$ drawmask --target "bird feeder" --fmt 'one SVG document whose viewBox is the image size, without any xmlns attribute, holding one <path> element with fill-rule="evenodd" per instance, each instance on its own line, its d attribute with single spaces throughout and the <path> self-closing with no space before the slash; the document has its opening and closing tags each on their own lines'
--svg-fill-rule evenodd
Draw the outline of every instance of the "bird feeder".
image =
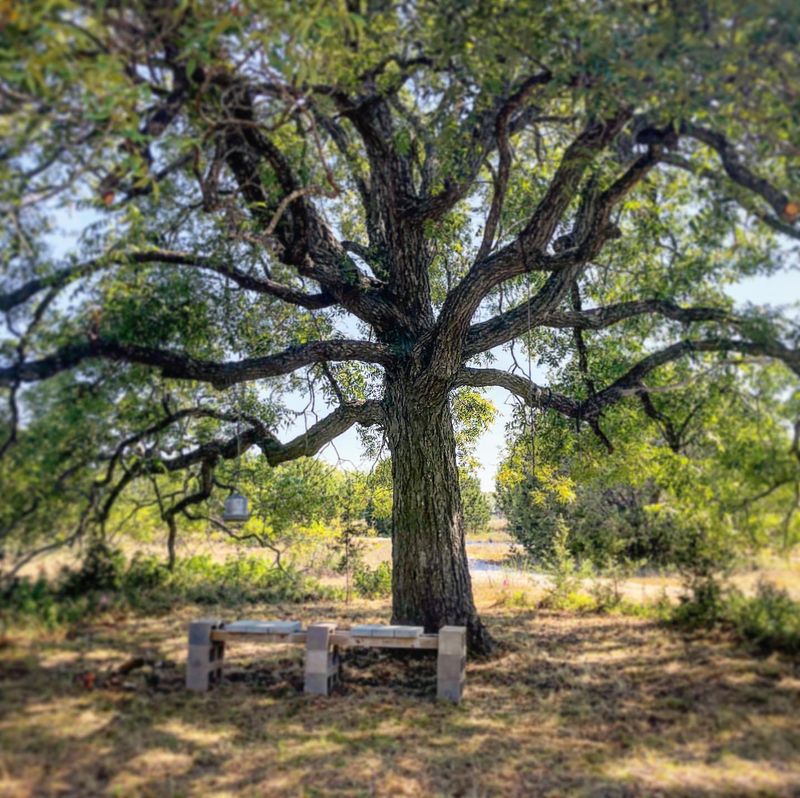
<svg viewBox="0 0 800 798">
<path fill-rule="evenodd" d="M 238 492 L 233 492 L 225 499 L 222 517 L 225 522 L 245 522 L 250 518 L 247 499 Z"/>
</svg>

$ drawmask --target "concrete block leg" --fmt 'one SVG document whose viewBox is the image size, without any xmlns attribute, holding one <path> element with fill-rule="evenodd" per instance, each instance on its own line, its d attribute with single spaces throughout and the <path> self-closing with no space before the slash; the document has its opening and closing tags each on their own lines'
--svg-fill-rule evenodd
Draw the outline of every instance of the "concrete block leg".
<svg viewBox="0 0 800 798">
<path fill-rule="evenodd" d="M 188 654 L 186 676 L 186 683 L 187 689 L 201 692 L 207 691 L 212 683 L 217 683 L 221 680 L 224 660 L 224 643 L 210 640 L 212 631 L 222 628 L 223 622 L 219 619 L 201 619 L 190 623 L 188 631 Z"/>
<path fill-rule="evenodd" d="M 331 643 L 331 637 L 336 628 L 336 624 L 318 624 L 309 627 L 307 631 L 306 642 L 304 693 L 320 695 L 329 695 L 334 684 L 338 681 L 340 669 L 340 663 L 338 651 Z"/>
<path fill-rule="evenodd" d="M 443 626 L 439 632 L 437 666 L 437 698 L 454 702 L 460 703 L 462 696 L 465 678 L 466 654 L 466 627 L 454 626 Z"/>
</svg>

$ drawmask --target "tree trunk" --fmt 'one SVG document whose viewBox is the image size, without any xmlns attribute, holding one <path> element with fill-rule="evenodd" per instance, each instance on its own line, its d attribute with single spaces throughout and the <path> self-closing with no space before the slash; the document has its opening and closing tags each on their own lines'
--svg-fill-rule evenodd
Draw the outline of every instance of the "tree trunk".
<svg viewBox="0 0 800 798">
<path fill-rule="evenodd" d="M 412 387 L 403 380 L 387 381 L 386 407 L 388 440 L 392 456 L 393 491 L 392 547 L 393 555 L 392 589 L 393 599 L 393 623 L 423 625 L 428 632 L 438 632 L 441 626 L 448 624 L 467 626 L 469 648 L 472 653 L 485 654 L 491 650 L 493 641 L 478 617 L 474 604 L 465 546 L 463 519 L 455 452 L 455 440 L 449 404 L 446 395 L 435 401 L 422 401 L 414 396 Z"/>
</svg>

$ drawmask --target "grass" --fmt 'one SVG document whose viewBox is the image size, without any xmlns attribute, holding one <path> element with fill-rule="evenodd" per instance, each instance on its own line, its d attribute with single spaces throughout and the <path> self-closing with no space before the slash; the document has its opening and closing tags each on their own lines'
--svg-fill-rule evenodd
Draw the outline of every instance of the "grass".
<svg viewBox="0 0 800 798">
<path fill-rule="evenodd" d="M 435 664 L 430 658 L 394 659 L 363 651 L 346 655 L 343 685 L 331 699 L 309 698 L 302 695 L 302 650 L 294 647 L 238 645 L 229 650 L 226 682 L 206 696 L 184 691 L 185 622 L 215 608 L 184 606 L 161 618 L 113 614 L 66 631 L 13 630 L 0 641 L 0 795 L 237 796 L 788 796 L 800 794 L 800 664 L 787 658 L 753 658 L 722 634 L 685 634 L 643 618 L 533 609 L 535 599 L 513 590 L 503 595 L 481 585 L 476 593 L 480 608 L 502 648 L 495 659 L 469 662 L 464 703 L 458 707 L 435 704 Z M 237 615 L 355 622 L 386 621 L 388 602 L 363 600 L 349 605 L 327 603 L 250 607 Z M 118 677 L 113 670 L 136 655 L 149 665 Z"/>
</svg>

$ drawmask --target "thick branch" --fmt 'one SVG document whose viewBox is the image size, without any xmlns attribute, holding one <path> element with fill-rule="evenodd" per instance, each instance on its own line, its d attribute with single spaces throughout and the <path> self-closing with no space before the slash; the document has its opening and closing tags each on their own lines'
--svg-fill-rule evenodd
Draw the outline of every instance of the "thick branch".
<svg viewBox="0 0 800 798">
<path fill-rule="evenodd" d="M 469 331 L 464 356 L 469 357 L 512 340 L 527 331 L 529 316 L 533 326 L 564 329 L 599 330 L 628 319 L 642 315 L 657 315 L 685 323 L 705 321 L 733 321 L 728 312 L 722 309 L 707 307 L 684 308 L 669 300 L 649 299 L 630 301 L 578 312 L 573 310 L 538 312 L 538 297 L 533 297 L 530 302 L 526 302 L 507 312 L 472 326 Z"/>
<path fill-rule="evenodd" d="M 591 185 L 589 201 L 583 203 L 575 225 L 573 246 L 565 247 L 555 255 L 546 255 L 546 248 L 564 212 L 577 191 L 581 180 L 592 160 L 614 137 L 628 117 L 628 112 L 621 112 L 609 120 L 591 124 L 569 145 L 549 187 L 520 236 L 494 254 L 474 263 L 467 275 L 447 296 L 440 315 L 440 325 L 432 336 L 434 348 L 433 361 L 438 367 L 453 368 L 453 360 L 460 356 L 470 320 L 484 297 L 501 282 L 524 273 L 537 270 L 548 270 L 554 273 L 535 299 L 541 313 L 556 307 L 585 263 L 598 253 L 607 239 L 619 233 L 609 228 L 608 218 L 612 208 L 658 161 L 653 150 L 640 157 L 604 192 L 596 194 Z"/>
<path fill-rule="evenodd" d="M 36 294 L 48 288 L 60 289 L 72 282 L 101 270 L 128 263 L 154 263 L 203 269 L 215 272 L 228 278 L 246 290 L 269 295 L 290 303 L 310 309 L 328 307 L 336 301 L 327 293 L 308 294 L 298 289 L 279 283 L 267 278 L 260 278 L 242 271 L 230 265 L 204 256 L 168 250 L 153 249 L 135 252 L 112 254 L 107 257 L 98 258 L 60 270 L 51 275 L 35 278 L 9 292 L 0 295 L 0 311 L 8 311 L 23 303 Z"/>
<path fill-rule="evenodd" d="M 97 358 L 158 367 L 167 378 L 195 380 L 210 383 L 219 389 L 238 383 L 287 374 L 305 366 L 325 361 L 345 361 L 354 360 L 373 363 L 386 364 L 393 360 L 389 348 L 381 344 L 357 340 L 340 339 L 324 341 L 315 341 L 292 347 L 272 355 L 235 361 L 217 362 L 200 360 L 185 354 L 91 337 L 88 341 L 65 346 L 53 354 L 36 361 L 23 362 L 0 368 L 0 386 L 9 386 L 19 382 L 32 382 L 46 379 L 76 366 L 85 360 Z"/>
<path fill-rule="evenodd" d="M 224 440 L 213 441 L 202 445 L 190 452 L 154 463 L 152 469 L 163 467 L 170 471 L 178 471 L 204 461 L 215 463 L 221 459 L 233 459 L 253 446 L 258 447 L 272 466 L 305 456 L 312 456 L 328 443 L 357 423 L 366 426 L 383 424 L 384 418 L 383 410 L 379 401 L 371 400 L 365 402 L 342 405 L 297 437 L 285 443 L 280 442 L 277 437 L 262 425 L 253 425 L 244 430 L 237 436 Z"/>
<path fill-rule="evenodd" d="M 719 155 L 723 166 L 728 176 L 736 183 L 754 193 L 759 195 L 768 202 L 779 219 L 792 222 L 797 216 L 789 212 L 790 200 L 784 193 L 777 189 L 767 180 L 758 176 L 741 162 L 735 149 L 723 135 L 707 128 L 685 123 L 681 127 L 681 134 L 693 138 L 713 148 Z"/>
<path fill-rule="evenodd" d="M 477 387 L 500 387 L 504 388 L 524 401 L 530 406 L 541 409 L 551 409 L 569 417 L 578 418 L 580 411 L 580 403 L 562 394 L 554 392 L 549 388 L 540 386 L 526 378 L 500 369 L 464 367 L 458 374 L 452 387 L 470 386 Z"/>
<path fill-rule="evenodd" d="M 685 340 L 651 354 L 637 363 L 624 375 L 608 387 L 590 396 L 582 402 L 538 385 L 526 378 L 500 369 L 462 368 L 452 386 L 503 387 L 533 407 L 554 410 L 565 416 L 588 421 L 595 429 L 597 421 L 605 408 L 629 396 L 637 396 L 641 399 L 647 390 L 642 381 L 647 375 L 659 367 L 694 352 L 723 352 L 736 351 L 751 354 L 762 355 L 783 361 L 796 375 L 800 376 L 800 351 L 791 349 L 778 342 L 758 342 L 730 339 L 717 338 L 691 341 Z"/>
<path fill-rule="evenodd" d="M 627 396 L 640 395 L 644 387 L 642 381 L 647 375 L 659 367 L 691 353 L 712 352 L 737 352 L 769 357 L 781 361 L 796 374 L 800 377 L 800 350 L 794 350 L 776 341 L 760 342 L 723 338 L 712 338 L 697 340 L 684 340 L 649 355 L 638 362 L 621 377 L 612 384 L 584 402 L 585 415 L 596 417 L 603 409 Z"/>
</svg>

